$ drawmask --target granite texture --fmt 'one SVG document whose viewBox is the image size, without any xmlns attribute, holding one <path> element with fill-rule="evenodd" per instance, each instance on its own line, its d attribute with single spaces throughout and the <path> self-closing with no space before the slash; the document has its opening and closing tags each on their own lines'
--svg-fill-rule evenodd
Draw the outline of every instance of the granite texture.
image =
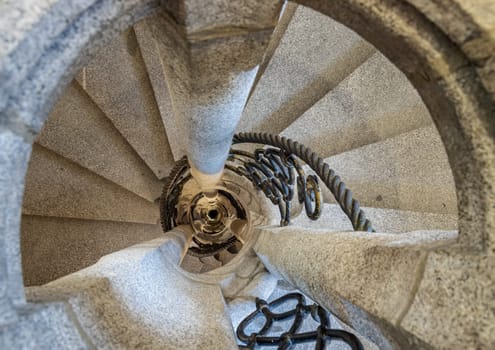
<svg viewBox="0 0 495 350">
<path fill-rule="evenodd" d="M 266 227 L 261 229 L 260 237 L 255 246 L 256 252 L 269 271 L 279 278 L 284 279 L 333 313 L 341 320 L 372 341 L 381 349 L 397 349 L 410 348 L 406 346 L 416 340 L 419 345 L 411 348 L 427 348 L 427 343 L 421 341 L 413 334 L 405 332 L 397 326 L 409 309 L 418 284 L 421 280 L 428 251 L 454 244 L 458 233 L 450 231 L 418 231 L 402 234 L 391 234 L 356 232 L 332 232 L 304 227 L 295 227 L 283 228 Z"/>
<path fill-rule="evenodd" d="M 479 256 L 460 254 L 454 250 L 431 252 L 427 259 L 422 280 L 410 308 L 401 323 L 401 327 L 414 334 L 425 342 L 439 349 L 491 349 L 495 347 L 494 331 L 495 327 L 494 300 L 493 296 L 495 292 L 493 282 L 495 267 L 495 260 L 493 256 L 481 255 Z"/>
<path fill-rule="evenodd" d="M 63 350 L 68 349 L 87 350 L 94 348 L 83 332 L 79 332 L 77 323 L 71 316 L 65 303 L 48 303 L 44 305 L 31 304 L 20 312 L 18 323 L 0 328 L 0 349 L 47 349 L 45 350 L 58 349 Z"/>
<path fill-rule="evenodd" d="M 257 70 L 257 65 L 261 62 L 263 53 L 269 38 L 270 30 L 250 33 L 243 35 L 230 35 L 208 40 L 189 42 L 183 28 L 169 16 L 157 16 L 148 22 L 155 38 L 162 62 L 168 62 L 163 66 L 172 102 L 177 133 L 192 165 L 199 173 L 210 174 L 217 174 L 221 172 L 229 150 L 232 136 L 243 109 Z"/>
<path fill-rule="evenodd" d="M 56 1 L 46 0 L 42 1 L 3 2 L 1 28 L 0 32 L 9 34 L 2 37 L 1 42 L 6 44 L 7 51 L 0 50 L 2 56 L 0 70 L 3 92 L 1 106 L 2 113 L 1 124 L 7 126 L 27 139 L 32 140 L 41 127 L 56 99 L 65 85 L 69 83 L 79 68 L 115 35 L 143 16 L 148 15 L 156 9 L 159 4 L 154 0 L 142 1 L 138 0 L 97 2 L 92 0 L 84 0 L 76 3 L 65 0 Z"/>
<path fill-rule="evenodd" d="M 372 223 L 373 228 L 378 232 L 397 233 L 403 233 L 421 230 L 456 230 L 457 226 L 458 216 L 454 214 L 441 214 L 379 208 L 365 207 L 360 207 L 364 210 L 365 215 Z M 323 205 L 321 217 L 315 221 L 308 218 L 303 211 L 300 215 L 291 221 L 293 225 L 301 227 L 308 227 L 336 231 L 354 231 L 351 222 L 342 210 L 339 205 L 326 203 Z"/>
<path fill-rule="evenodd" d="M 181 135 L 176 131 L 179 129 L 175 123 L 174 111 L 169 91 L 163 66 L 166 62 L 161 59 L 154 37 L 148 22 L 153 21 L 153 17 L 136 22 L 133 27 L 143 58 L 148 75 L 153 88 L 153 91 L 157 105 L 158 106 L 167 137 L 169 146 L 175 161 L 177 161 L 185 155 L 185 150 L 181 139 Z"/>
<path fill-rule="evenodd" d="M 485 81 L 490 79 L 490 73 L 479 68 L 478 64 L 460 43 L 478 41 L 480 33 L 486 33 L 486 27 L 481 27 L 478 19 L 472 19 L 473 26 L 464 31 L 461 18 L 465 18 L 465 3 L 457 1 L 442 6 L 442 27 L 432 26 L 431 15 L 421 6 L 415 7 L 416 1 L 408 1 L 398 7 L 388 2 L 362 2 L 358 0 L 343 1 L 307 0 L 297 1 L 319 10 L 355 30 L 384 54 L 406 75 L 417 89 L 438 129 L 447 151 L 456 185 L 459 205 L 459 226 L 461 247 L 467 251 L 483 251 L 486 246 L 494 246 L 491 238 L 495 221 L 495 208 L 491 205 L 495 200 L 495 188 L 491 185 L 495 180 L 495 144 L 493 140 L 493 114 L 495 110 L 493 95 L 487 90 Z M 484 11 L 486 2 L 474 4 L 472 13 L 490 14 L 490 10 Z M 480 49 L 485 55 L 487 63 L 493 59 L 493 51 Z M 491 44 L 495 41 L 484 36 Z M 443 25 L 451 20 L 450 25 Z"/>
<path fill-rule="evenodd" d="M 134 150 L 84 91 L 77 82 L 73 81 L 67 88 L 55 106 L 36 140 L 37 143 L 80 165 L 146 199 L 153 201 L 159 197 L 161 193 L 162 186 L 153 173 Z"/>
<path fill-rule="evenodd" d="M 162 251 L 168 251 L 167 245 L 180 245 L 179 241 L 168 236 L 131 247 L 103 258 L 95 265 L 41 287 L 32 287 L 27 289 L 27 297 L 34 302 L 64 300 L 71 308 L 82 329 L 92 341 L 95 348 L 114 349 L 130 348 L 155 349 L 234 349 L 236 342 L 219 286 L 199 283 L 185 277 Z"/>
<path fill-rule="evenodd" d="M 218 39 L 194 44 L 191 48 L 191 66 L 193 70 L 192 78 L 194 83 L 191 87 L 190 105 L 188 109 L 190 116 L 185 113 L 183 123 L 186 128 L 189 143 L 186 147 L 190 161 L 201 172 L 209 174 L 216 173 L 222 169 L 231 145 L 232 137 L 244 107 L 259 64 L 268 41 L 270 32 L 262 32 L 243 36 Z"/>
<path fill-rule="evenodd" d="M 411 2 L 416 7 L 429 19 L 434 22 L 445 31 L 450 33 L 450 37 L 475 64 L 481 78 L 483 84 L 493 97 L 495 97 L 495 61 L 494 54 L 495 44 L 492 39 L 495 31 L 495 25 L 493 19 L 495 15 L 495 4 L 490 0 L 485 0 L 477 1 L 476 6 L 471 3 L 463 1 L 455 1 L 456 11 L 449 11 L 452 7 L 450 2 L 439 0 L 434 1 L 420 0 L 412 0 Z"/>
<path fill-rule="evenodd" d="M 140 224 L 132 223 L 73 219 L 41 216 L 33 216 L 23 215 L 21 223 L 21 248 L 24 284 L 28 286 L 44 284 L 63 276 L 78 271 L 95 263 L 103 256 L 138 243 L 156 238 L 164 234 L 159 225 Z"/>
<path fill-rule="evenodd" d="M 279 0 L 268 0 L 264 1 L 250 0 L 236 0 L 228 1 L 220 0 L 210 1 L 207 3 L 201 0 L 184 0 L 175 2 L 163 2 L 162 7 L 171 14 L 177 22 L 184 26 L 186 32 L 190 40 L 194 41 L 201 40 L 206 40 L 220 36 L 244 34 L 247 32 L 259 31 L 274 27 L 283 1 Z"/>
<path fill-rule="evenodd" d="M 415 129 L 431 125 L 432 121 L 427 109 L 418 94 L 404 75 L 389 61 L 381 53 L 377 52 L 365 62 L 281 133 L 285 136 L 294 139 L 315 151 L 320 157 L 328 157 L 366 145 L 384 140 Z"/>
<path fill-rule="evenodd" d="M 304 227 L 291 226 L 286 228 L 262 228 L 254 249 L 269 271 L 282 278 L 300 289 L 322 305 L 329 307 L 329 303 L 336 294 L 379 318 L 394 324 L 400 321 L 407 310 L 426 259 L 425 249 L 434 249 L 439 245 L 452 243 L 457 237 L 456 232 L 440 231 L 433 233 L 429 231 L 419 231 L 401 234 L 391 234 L 356 232 L 332 232 Z"/>
<path fill-rule="evenodd" d="M 333 20 L 301 5 L 296 11 L 267 67 L 250 97 L 236 131 L 258 131 L 274 133 L 278 133 L 282 131 L 325 95 L 372 54 L 374 49 L 353 32 Z"/>
<path fill-rule="evenodd" d="M 250 95 L 249 95 L 248 99 L 250 98 L 251 94 L 255 91 L 260 78 L 264 75 L 265 71 L 271 60 L 283 37 L 287 28 L 291 22 L 294 15 L 298 6 L 295 2 L 285 1 L 280 12 L 278 20 L 271 36 L 268 44 L 264 53 L 262 62 L 260 64 L 254 81 L 251 87 Z"/>
<path fill-rule="evenodd" d="M 49 216 L 88 219 L 148 223 L 153 224 L 157 223 L 159 218 L 158 206 L 91 172 L 40 146 L 35 144 L 33 150 L 26 179 L 23 207 L 23 213 L 29 215 Z"/>
<path fill-rule="evenodd" d="M 24 303 L 21 267 L 19 228 L 21 218 L 20 214 L 22 205 L 24 178 L 31 149 L 29 144 L 24 141 L 22 137 L 0 127 L 0 195 L 1 199 L 0 204 L 0 317 L 0 327 L 16 320 L 15 306 Z"/>
<path fill-rule="evenodd" d="M 157 178 L 161 179 L 167 176 L 173 165 L 172 155 L 168 144 L 167 137 L 154 96 L 153 91 L 133 29 L 131 28 L 122 33 L 113 40 L 86 66 L 78 76 L 77 80 L 145 162 L 153 171 Z"/>
<path fill-rule="evenodd" d="M 449 162 L 447 158 L 443 144 L 434 126 L 421 128 L 374 144 L 365 146 L 325 159 L 328 164 L 352 191 L 355 198 L 364 206 L 447 214 L 457 214 L 457 198 Z M 326 187 L 324 193 L 325 201 L 333 201 L 333 197 Z"/>
</svg>

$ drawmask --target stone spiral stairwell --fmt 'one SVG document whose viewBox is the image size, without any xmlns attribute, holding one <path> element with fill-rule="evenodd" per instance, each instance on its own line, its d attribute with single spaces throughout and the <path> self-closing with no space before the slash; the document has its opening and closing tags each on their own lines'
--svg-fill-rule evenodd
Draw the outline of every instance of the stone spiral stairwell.
<svg viewBox="0 0 495 350">
<path fill-rule="evenodd" d="M 160 226 L 158 201 L 164 181 L 175 163 L 185 154 L 184 140 L 189 138 L 180 117 L 186 111 L 171 73 L 156 24 L 164 20 L 158 15 L 138 22 L 104 47 L 65 89 L 35 142 L 26 178 L 21 235 L 24 280 L 29 301 L 66 301 L 53 309 L 69 307 L 84 339 L 67 331 L 64 347 L 236 349 L 235 326 L 252 310 L 254 297 L 273 298 L 286 290 L 300 289 L 322 305 L 332 304 L 341 321 L 333 320 L 340 326 L 358 333 L 366 349 L 394 348 L 388 336 L 373 328 L 368 312 L 383 321 L 403 325 L 411 334 L 421 334 L 421 315 L 407 316 L 413 302 L 409 291 L 417 287 L 417 274 L 424 271 L 425 255 L 421 250 L 452 242 L 457 236 L 457 199 L 449 163 L 440 137 L 422 100 L 404 75 L 371 45 L 344 26 L 308 8 L 288 4 L 273 28 L 264 23 L 250 33 L 230 33 L 228 38 L 246 35 L 266 51 L 259 68 L 248 77 L 254 88 L 237 94 L 250 94 L 236 131 L 259 131 L 288 136 L 310 147 L 325 159 L 353 191 L 378 233 L 347 232 L 353 227 L 325 188 L 323 217 L 313 223 L 301 214 L 289 226 L 280 228 L 276 211 L 255 229 L 257 240 L 242 259 L 204 274 L 192 274 L 177 268 L 185 244 L 179 228 L 165 236 Z M 225 37 L 214 30 L 193 32 L 188 38 L 200 53 L 203 43 Z M 332 297 L 334 287 L 343 298 L 350 296 L 365 312 Z M 389 259 L 388 269 L 378 271 L 383 277 L 366 279 L 384 259 Z M 368 296 L 359 278 L 378 294 Z M 336 341 L 329 349 L 347 348 Z M 203 70 L 211 64 L 197 59 Z"/>
</svg>

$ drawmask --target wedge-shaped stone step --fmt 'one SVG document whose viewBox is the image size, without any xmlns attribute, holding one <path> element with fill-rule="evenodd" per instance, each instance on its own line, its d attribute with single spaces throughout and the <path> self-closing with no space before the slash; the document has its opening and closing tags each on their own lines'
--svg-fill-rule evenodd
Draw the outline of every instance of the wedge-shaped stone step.
<svg viewBox="0 0 495 350">
<path fill-rule="evenodd" d="M 237 129 L 239 131 L 260 131 L 278 134 L 282 131 L 365 61 L 374 52 L 374 48 L 349 29 L 326 16 L 303 6 L 299 6 L 296 11 L 269 63 L 251 95 Z"/>
<path fill-rule="evenodd" d="M 163 234 L 159 225 L 104 221 L 72 219 L 23 215 L 21 223 L 21 247 L 24 284 L 28 286 L 44 284 L 61 277 L 77 271 L 94 264 L 103 256 L 141 242 L 156 238 Z"/>
<path fill-rule="evenodd" d="M 133 222 L 156 224 L 159 218 L 158 204 L 152 203 L 82 167 L 39 145 L 34 144 L 32 153 L 26 177 L 23 207 L 23 213 L 29 215 L 64 217 L 87 219 Z"/>
<path fill-rule="evenodd" d="M 131 146 L 127 142 L 108 119 L 75 80 L 67 88 L 55 106 L 37 138 L 36 142 L 49 149 L 63 156 L 125 188 L 151 201 L 155 200 L 160 196 L 162 185 L 156 177 Z"/>
<path fill-rule="evenodd" d="M 329 158 L 325 160 L 351 190 L 362 206 L 407 210 L 423 212 L 457 214 L 457 201 L 454 182 L 445 150 L 437 130 L 433 125 L 399 135 L 381 142 L 361 147 Z M 333 197 L 327 188 L 322 185 L 325 201 L 332 201 Z"/>
<path fill-rule="evenodd" d="M 156 45 L 153 33 L 147 22 L 153 20 L 153 16 L 152 18 L 142 20 L 138 22 L 133 26 L 136 36 L 150 80 L 157 105 L 158 106 L 167 137 L 171 152 L 176 161 L 180 159 L 185 155 L 185 151 L 182 146 L 182 142 L 180 133 L 174 119 L 174 113 L 164 70 L 162 64 L 159 51 Z"/>
<path fill-rule="evenodd" d="M 372 223 L 373 227 L 377 232 L 400 233 L 422 230 L 456 230 L 458 218 L 457 214 L 444 214 L 420 212 L 393 209 L 389 209 L 366 207 L 362 207 L 367 217 Z M 342 210 L 339 205 L 326 203 L 323 206 L 321 217 L 315 221 L 311 220 L 303 213 L 291 221 L 294 226 L 309 227 L 334 231 L 353 231 L 352 225 L 349 219 Z"/>
<path fill-rule="evenodd" d="M 171 152 L 152 88 L 133 29 L 129 29 L 109 43 L 82 71 L 78 76 L 78 81 L 156 175 L 160 179 L 168 175 L 169 171 L 173 165 Z"/>
<path fill-rule="evenodd" d="M 401 72 L 378 51 L 324 97 L 308 110 L 281 134 L 294 139 L 309 147 L 323 157 L 327 157 L 369 144 L 381 141 L 399 134 L 432 124 L 431 118 L 419 95 L 402 72 Z"/>
<path fill-rule="evenodd" d="M 297 226 L 290 226 L 282 228 L 267 227 L 260 230 L 260 236 L 254 248 L 260 258 L 271 273 L 286 280 L 311 298 L 327 308 L 341 320 L 369 339 L 381 349 L 406 348 L 393 343 L 389 331 L 391 326 L 397 326 L 409 308 L 423 274 L 428 252 L 454 244 L 458 233 L 449 231 L 418 231 L 400 234 L 355 232 L 330 232 L 326 230 Z"/>
<path fill-rule="evenodd" d="M 81 330 L 88 336 L 88 340 L 94 349 L 202 349 L 229 350 L 237 348 L 235 337 L 219 285 L 198 282 L 184 276 L 177 267 L 177 259 L 182 248 L 167 237 L 161 238 L 128 248 L 104 257 L 95 265 L 52 282 L 44 286 L 27 288 L 27 299 L 33 302 L 58 301 L 64 302 L 80 325 Z"/>
</svg>

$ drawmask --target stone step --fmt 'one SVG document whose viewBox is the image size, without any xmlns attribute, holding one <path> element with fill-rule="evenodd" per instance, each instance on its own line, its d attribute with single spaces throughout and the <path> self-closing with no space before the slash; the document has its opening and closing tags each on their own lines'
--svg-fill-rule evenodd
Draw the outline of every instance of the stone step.
<svg viewBox="0 0 495 350">
<path fill-rule="evenodd" d="M 397 209 L 423 212 L 457 214 L 457 201 L 454 182 L 447 156 L 438 132 L 434 126 L 430 126 L 417 129 L 377 143 L 365 146 L 324 159 L 351 190 L 362 206 Z M 328 189 L 323 185 L 325 202 L 332 201 L 333 197 Z"/>
<path fill-rule="evenodd" d="M 286 30 L 290 23 L 296 10 L 299 5 L 293 2 L 285 2 L 280 13 L 278 21 L 274 30 L 271 36 L 263 57 L 263 59 L 259 67 L 253 84 L 251 88 L 250 95 L 255 91 L 260 78 L 264 73 L 284 35 Z"/>
<path fill-rule="evenodd" d="M 365 61 L 375 50 L 354 32 L 326 16 L 300 5 L 296 10 L 272 58 L 258 83 L 247 104 L 237 129 L 239 131 L 260 131 L 278 134 L 282 131 L 325 95 Z"/>
<path fill-rule="evenodd" d="M 141 242 L 156 238 L 163 234 L 160 226 L 156 225 L 118 222 L 89 220 L 23 215 L 21 223 L 21 247 L 24 284 L 28 286 L 44 284 L 61 277 L 77 271 L 94 264 L 103 256 Z"/>
<path fill-rule="evenodd" d="M 373 227 L 377 232 L 400 233 L 422 230 L 457 230 L 457 224 L 458 218 L 456 214 L 443 214 L 419 212 L 393 209 L 362 207 L 367 217 L 372 223 Z M 292 220 L 291 224 L 300 227 L 309 227 L 334 231 L 352 231 L 353 229 L 350 221 L 338 204 L 334 204 L 324 203 L 321 216 L 318 220 L 314 221 L 309 219 L 303 212 L 297 217 Z"/>
<path fill-rule="evenodd" d="M 374 343 L 380 349 L 400 349 L 409 347 L 399 346 L 390 332 L 391 325 L 398 325 L 410 307 L 423 274 L 429 251 L 445 248 L 455 244 L 458 237 L 457 232 L 447 231 L 417 231 L 398 234 L 358 232 L 335 232 L 311 227 L 289 226 L 287 227 L 266 227 L 260 230 L 260 237 L 253 248 L 268 270 L 278 278 L 283 279 L 329 310 L 341 320 Z M 428 322 L 425 318 L 416 322 Z M 423 296 L 428 300 L 428 294 Z"/>
<path fill-rule="evenodd" d="M 30 215 L 62 217 L 101 220 L 132 222 L 155 224 L 159 221 L 158 205 L 136 195 L 125 189 L 39 145 L 34 145 L 26 177 L 23 204 L 23 214 Z"/>
<path fill-rule="evenodd" d="M 243 110 L 258 68 L 270 37 L 272 28 L 260 31 L 247 31 L 241 35 L 228 31 L 222 36 L 214 38 L 192 39 L 185 35 L 182 26 L 176 22 L 176 18 L 164 15 L 148 18 L 147 22 L 153 33 L 160 56 L 165 74 L 172 102 L 176 127 L 173 131 L 179 134 L 180 140 L 196 173 L 211 174 L 217 176 L 221 172 L 231 144 L 233 134 Z"/>
<path fill-rule="evenodd" d="M 402 133 L 433 124 L 430 115 L 418 94 L 403 73 L 398 69 L 380 53 L 376 53 L 287 128 L 281 134 L 296 140 L 309 147 L 323 157 L 328 157 L 366 145 L 384 140 Z"/>
<path fill-rule="evenodd" d="M 172 102 L 169 93 L 169 89 L 167 85 L 165 73 L 162 66 L 162 61 L 151 30 L 147 23 L 150 19 L 146 19 L 138 22 L 133 26 L 136 36 L 150 80 L 155 98 L 167 136 L 168 141 L 173 158 L 177 161 L 185 155 L 185 151 L 183 148 L 180 133 L 177 132 L 178 128 L 175 123 Z"/>
<path fill-rule="evenodd" d="M 103 257 L 95 265 L 40 287 L 31 287 L 26 290 L 27 299 L 32 302 L 40 302 L 55 301 L 62 302 L 80 326 L 80 330 L 86 334 L 89 348 L 100 349 L 205 349 L 226 350 L 237 349 L 235 337 L 220 286 L 214 283 L 202 283 L 186 277 L 177 267 L 178 258 L 181 248 L 167 236 L 146 242 Z"/>
<path fill-rule="evenodd" d="M 133 30 L 129 29 L 117 37 L 106 46 L 99 53 L 81 72 L 77 77 L 78 81 L 150 168 L 159 179 L 166 177 L 174 164 L 167 138 L 143 59 Z"/>
<path fill-rule="evenodd" d="M 162 185 L 148 167 L 76 81 L 73 81 L 66 89 L 49 116 L 36 140 L 37 143 L 121 186 L 151 201 L 155 200 L 160 196 Z"/>
</svg>

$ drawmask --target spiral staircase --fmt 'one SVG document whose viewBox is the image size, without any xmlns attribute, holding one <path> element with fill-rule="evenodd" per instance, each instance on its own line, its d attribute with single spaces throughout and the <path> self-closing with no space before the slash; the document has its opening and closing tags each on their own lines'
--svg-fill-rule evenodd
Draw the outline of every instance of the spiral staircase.
<svg viewBox="0 0 495 350">
<path fill-rule="evenodd" d="M 493 344 L 487 332 L 490 316 L 484 311 L 464 311 L 448 319 L 442 300 L 456 294 L 443 273 L 444 264 L 452 265 L 454 283 L 465 289 L 476 284 L 465 267 L 469 264 L 451 257 L 445 264 L 442 254 L 459 242 L 456 186 L 444 143 L 422 98 L 405 75 L 374 46 L 347 27 L 317 11 L 294 3 L 248 1 L 207 7 L 189 2 L 165 3 L 144 13 L 131 27 L 123 27 L 85 62 L 63 89 L 34 141 L 25 177 L 20 228 L 20 243 L 25 295 L 34 312 L 21 313 L 14 325 L 0 328 L 0 348 L 197 349 L 274 348 L 241 333 L 242 321 L 257 308 L 264 313 L 261 299 L 269 302 L 289 293 L 303 293 L 308 303 L 320 305 L 330 312 L 329 324 L 334 331 L 321 349 L 353 349 L 458 348 Z M 250 176 L 245 159 L 255 162 L 275 149 L 279 160 L 292 153 L 301 164 L 299 177 L 315 180 L 321 190 L 297 192 L 301 183 L 281 184 L 295 192 L 294 199 L 272 199 L 274 178 L 258 181 Z M 314 349 L 315 341 L 301 344 L 280 325 L 280 348 Z M 228 242 L 206 231 L 224 223 L 229 236 Z M 212 189 L 201 186 L 226 162 Z M 334 172 L 322 171 L 323 161 L 313 161 L 317 154 Z M 210 238 L 217 250 L 205 254 Z M 204 201 L 208 212 L 194 212 Z M 300 151 L 288 146 L 297 140 Z M 483 324 L 483 333 L 477 333 L 478 322 Z M 317 206 L 322 214 L 310 216 Z M 447 294 L 438 296 L 437 287 Z M 178 177 L 179 169 L 188 177 Z"/>
</svg>

